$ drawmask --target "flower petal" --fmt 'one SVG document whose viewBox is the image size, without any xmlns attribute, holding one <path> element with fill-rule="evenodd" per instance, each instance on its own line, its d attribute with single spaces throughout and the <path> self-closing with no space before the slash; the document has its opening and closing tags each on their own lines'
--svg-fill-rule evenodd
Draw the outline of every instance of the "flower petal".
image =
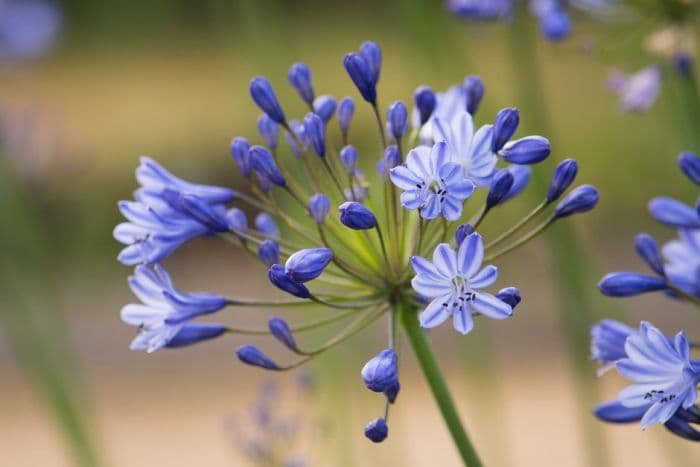
<svg viewBox="0 0 700 467">
<path fill-rule="evenodd" d="M 477 292 L 474 300 L 472 304 L 473 308 L 480 313 L 493 319 L 506 319 L 512 315 L 512 310 L 511 306 L 499 299 L 493 295 L 483 292 Z"/>
<path fill-rule="evenodd" d="M 467 279 L 471 278 L 481 267 L 483 260 L 484 252 L 483 239 L 478 233 L 474 232 L 467 237 L 461 244 L 457 254 L 459 271 Z"/>
</svg>

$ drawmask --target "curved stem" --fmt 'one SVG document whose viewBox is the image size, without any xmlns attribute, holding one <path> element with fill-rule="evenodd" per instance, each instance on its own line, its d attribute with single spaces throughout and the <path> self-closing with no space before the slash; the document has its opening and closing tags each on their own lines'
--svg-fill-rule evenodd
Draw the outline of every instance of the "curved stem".
<svg viewBox="0 0 700 467">
<path fill-rule="evenodd" d="M 482 463 L 461 422 L 444 379 L 429 343 L 416 315 L 416 307 L 402 300 L 398 306 L 402 324 L 424 375 L 463 462 L 466 467 L 481 467 Z"/>
</svg>

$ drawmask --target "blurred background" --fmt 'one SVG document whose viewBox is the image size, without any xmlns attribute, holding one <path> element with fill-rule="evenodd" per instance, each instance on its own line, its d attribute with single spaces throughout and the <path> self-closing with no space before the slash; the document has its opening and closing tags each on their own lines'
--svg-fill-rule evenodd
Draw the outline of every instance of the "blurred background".
<svg viewBox="0 0 700 467">
<path fill-rule="evenodd" d="M 17 202 L 0 214 L 2 279 L 0 353 L 0 448 L 5 466 L 75 466 L 75 446 L 88 442 L 93 452 L 78 454 L 84 465 L 128 466 L 147 465 L 254 465 L 226 424 L 232 414 L 246 414 L 267 374 L 239 365 L 232 350 L 245 341 L 233 336 L 181 350 L 166 350 L 150 355 L 127 350 L 134 331 L 119 320 L 120 306 L 134 300 L 125 281 L 131 271 L 115 261 L 120 247 L 111 235 L 120 218 L 115 202 L 131 197 L 139 155 L 150 155 L 177 175 L 194 181 L 243 188 L 227 150 L 231 136 L 242 135 L 259 142 L 255 126 L 259 112 L 248 96 L 248 80 L 257 74 L 270 78 L 288 114 L 302 116 L 305 108 L 285 79 L 288 66 L 297 60 L 310 64 L 318 93 L 357 96 L 342 66 L 342 56 L 368 38 L 378 42 L 385 51 L 379 98 L 384 105 L 398 98 L 408 102 L 419 83 L 442 91 L 471 73 L 482 76 L 487 93 L 476 120 L 488 124 L 500 108 L 518 105 L 525 131 L 551 136 L 554 153 L 542 169 L 549 176 L 557 160 L 572 156 L 580 161 L 579 181 L 596 185 L 602 193 L 599 208 L 571 222 L 578 242 L 572 247 L 588 259 L 584 291 L 588 313 L 576 326 L 584 336 L 592 319 L 613 315 L 634 324 L 650 318 L 667 333 L 697 329 L 699 321 L 688 309 L 657 296 L 615 301 L 599 296 L 595 283 L 606 271 L 644 269 L 633 250 L 633 235 L 646 230 L 663 241 L 674 235 L 652 223 L 645 206 L 650 197 L 664 193 L 691 202 L 696 194 L 675 166 L 676 155 L 690 144 L 679 121 L 673 81 L 664 80 L 658 102 L 645 114 L 624 114 L 605 83 L 611 66 L 634 72 L 654 59 L 639 46 L 639 32 L 629 24 L 593 23 L 577 16 L 573 36 L 557 45 L 540 40 L 535 23 L 525 15 L 512 24 L 464 22 L 447 14 L 440 0 L 409 0 L 334 2 L 313 0 L 211 1 L 167 0 L 105 2 L 66 0 L 7 19 L 23 40 L 0 53 L 0 104 L 3 180 L 0 192 Z M 593 420 L 591 404 L 613 398 L 623 382 L 611 374 L 597 381 L 593 363 L 572 366 L 562 322 L 566 300 L 557 300 L 548 237 L 544 237 L 501 262 L 502 282 L 520 286 L 524 299 L 512 320 L 481 323 L 465 338 L 445 325 L 430 334 L 461 414 L 487 465 L 589 465 L 591 448 L 606 454 L 610 465 L 699 465 L 700 452 L 657 426 L 642 434 L 637 426 L 607 426 Z M 457 454 L 410 351 L 402 355 L 402 394 L 392 410 L 389 439 L 374 446 L 363 437 L 362 426 L 383 410 L 379 400 L 363 388 L 358 371 L 382 344 L 381 325 L 313 362 L 314 390 L 300 401 L 293 390 L 280 391 L 280 403 L 315 428 L 301 429 L 292 449 L 314 466 L 394 465 L 398 466 L 459 465 Z M 166 263 L 181 288 L 233 294 L 241 290 L 271 294 L 263 266 L 214 239 L 190 243 Z M 360 105 L 352 129 L 366 172 L 371 172 L 379 154 L 370 110 Z M 486 236 L 523 215 L 539 193 L 500 210 L 484 224 Z M 537 69 L 536 88 L 523 88 L 524 66 Z M 242 315 L 241 322 L 264 323 L 265 309 Z M 284 388 L 296 385 L 292 374 L 279 380 Z"/>
</svg>

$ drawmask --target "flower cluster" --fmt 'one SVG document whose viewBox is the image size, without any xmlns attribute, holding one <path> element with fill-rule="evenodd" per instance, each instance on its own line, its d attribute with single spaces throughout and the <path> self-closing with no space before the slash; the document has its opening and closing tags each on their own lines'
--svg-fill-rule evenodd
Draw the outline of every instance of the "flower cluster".
<svg viewBox="0 0 700 467">
<path fill-rule="evenodd" d="M 642 322 L 638 331 L 618 321 L 604 320 L 591 327 L 591 348 L 593 358 L 603 365 L 603 369 L 616 368 L 619 373 L 633 383 L 620 393 L 618 399 L 598 406 L 594 413 L 602 420 L 615 423 L 641 421 L 642 429 L 657 423 L 663 424 L 674 434 L 689 440 L 700 441 L 700 432 L 690 425 L 700 423 L 700 412 L 695 404 L 697 399 L 697 386 L 700 381 L 700 361 L 691 359 L 690 347 L 696 345 L 689 342 L 682 331 L 674 336 L 665 336 L 649 322 Z M 679 230 L 679 239 L 667 242 L 661 249 L 649 234 L 639 234 L 635 241 L 636 251 L 654 273 L 616 272 L 606 275 L 598 285 L 602 293 L 614 297 L 626 297 L 660 290 L 671 298 L 700 305 L 700 280 L 697 273 L 700 263 L 700 215 L 697 209 L 672 198 L 658 197 L 650 202 L 649 209 L 653 217 L 662 224 Z M 700 158 L 690 152 L 679 155 L 679 166 L 693 183 L 700 184 Z"/>
<path fill-rule="evenodd" d="M 127 221 L 115 227 L 114 237 L 125 245 L 118 260 L 137 269 L 129 284 L 144 304 L 124 307 L 122 319 L 140 330 L 131 348 L 153 351 L 163 347 L 183 346 L 223 335 L 269 335 L 297 357 L 287 364 L 271 359 L 261 348 L 245 344 L 235 350 L 241 362 L 276 372 L 295 368 L 345 341 L 383 317 L 387 319 L 388 345 L 368 361 L 360 373 L 366 388 L 383 396 L 384 414 L 367 425 L 364 434 L 375 443 L 388 437 L 387 414 L 400 392 L 398 336 L 399 324 L 408 329 L 433 328 L 450 319 L 457 333 L 468 334 L 481 316 L 499 320 L 510 317 L 521 299 L 518 288 L 490 289 L 498 280 L 498 268 L 491 263 L 535 237 L 558 220 L 593 208 L 599 199 L 596 188 L 586 184 L 567 191 L 577 176 L 578 164 L 570 158 L 559 163 L 540 205 L 487 241 L 477 231 L 490 213 L 526 189 L 532 166 L 546 159 L 552 151 L 548 139 L 535 135 L 516 138 L 520 117 L 516 108 L 503 108 L 490 123 L 477 126 L 473 120 L 484 94 L 484 85 L 476 75 L 440 94 L 424 85 L 415 89 L 412 123 L 407 104 L 396 100 L 383 112 L 377 102 L 383 52 L 376 43 L 366 42 L 343 58 L 344 69 L 376 119 L 382 156 L 376 163 L 377 175 L 363 173 L 359 149 L 350 143 L 352 121 L 357 110 L 353 97 L 317 96 L 309 67 L 299 62 L 289 68 L 288 81 L 310 111 L 301 119 L 289 120 L 268 79 L 256 77 L 250 81 L 250 96 L 264 114 L 257 120 L 262 145 L 238 136 L 231 141 L 231 156 L 250 188 L 245 192 L 188 182 L 174 176 L 152 160 L 144 157 L 135 175 L 140 185 L 133 200 L 118 204 Z M 222 238 L 262 261 L 271 285 L 291 296 L 289 300 L 264 300 L 177 291 L 160 263 L 186 241 L 203 236 Z M 253 306 L 282 308 L 296 305 L 317 307 L 327 313 L 313 321 L 291 324 L 281 316 L 270 317 L 267 329 L 246 329 L 198 321 L 202 317 L 229 307 Z M 341 329 L 316 348 L 305 345 L 299 335 L 332 327 Z M 246 218 L 249 210 L 259 211 L 251 226 Z M 279 133 L 283 131 L 287 145 L 280 145 Z"/>
</svg>

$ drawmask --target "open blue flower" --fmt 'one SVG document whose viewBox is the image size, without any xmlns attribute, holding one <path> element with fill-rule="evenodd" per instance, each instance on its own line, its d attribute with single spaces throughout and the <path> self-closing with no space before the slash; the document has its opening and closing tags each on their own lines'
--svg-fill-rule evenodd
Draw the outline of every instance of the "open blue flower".
<svg viewBox="0 0 700 467">
<path fill-rule="evenodd" d="M 675 286 L 690 295 L 700 298 L 700 230 L 696 229 L 683 229 L 679 231 L 679 238 L 666 243 L 662 248 L 662 253 L 667 262 L 664 265 L 664 271 L 669 281 Z"/>
<path fill-rule="evenodd" d="M 462 334 L 468 333 L 473 327 L 472 311 L 496 319 L 504 319 L 512 316 L 512 307 L 494 295 L 481 291 L 497 281 L 498 271 L 492 264 L 481 268 L 484 255 L 483 238 L 477 233 L 471 233 L 461 244 L 457 252 L 447 244 L 439 244 L 433 253 L 433 262 L 418 256 L 411 257 L 411 263 L 416 274 L 411 283 L 414 290 L 419 294 L 433 299 L 419 317 L 422 327 L 429 328 L 436 327 L 452 316 L 454 328 Z"/>
<path fill-rule="evenodd" d="M 615 362 L 618 372 L 635 383 L 621 391 L 618 398 L 623 406 L 631 408 L 649 406 L 641 420 L 641 425 L 644 429 L 655 423 L 666 423 L 679 408 L 690 408 L 698 398 L 696 386 L 700 380 L 700 370 L 690 359 L 689 344 L 683 332 L 679 332 L 672 342 L 655 327 L 647 322 L 642 322 L 638 333 L 630 334 L 625 343 L 625 351 L 628 357 Z"/>
<path fill-rule="evenodd" d="M 150 353 L 168 345 L 181 332 L 186 332 L 188 343 L 193 343 L 190 334 L 191 329 L 187 328 L 190 320 L 201 315 L 215 312 L 225 307 L 227 303 L 226 299 L 210 293 L 184 293 L 175 288 L 169 275 L 162 267 L 156 265 L 151 269 L 145 266 L 137 266 L 134 275 L 129 278 L 129 285 L 134 294 L 141 300 L 142 304 L 128 304 L 121 309 L 121 318 L 125 323 L 138 327 L 139 335 L 133 340 L 130 349 L 135 350 L 145 350 Z M 214 335 L 202 333 L 201 338 L 215 337 L 221 333 Z"/>
<path fill-rule="evenodd" d="M 428 219 L 434 219 L 441 215 L 450 221 L 456 220 L 461 216 L 462 208 L 462 201 L 470 197 L 476 187 L 473 182 L 465 178 L 463 170 L 459 164 L 449 161 L 449 155 L 447 143 L 441 142 L 436 144 L 431 148 L 421 146 L 410 151 L 407 157 L 407 162 L 390 170 L 391 181 L 398 187 L 404 191 L 400 198 L 402 205 L 409 210 L 419 210 L 421 217 Z"/>
</svg>

